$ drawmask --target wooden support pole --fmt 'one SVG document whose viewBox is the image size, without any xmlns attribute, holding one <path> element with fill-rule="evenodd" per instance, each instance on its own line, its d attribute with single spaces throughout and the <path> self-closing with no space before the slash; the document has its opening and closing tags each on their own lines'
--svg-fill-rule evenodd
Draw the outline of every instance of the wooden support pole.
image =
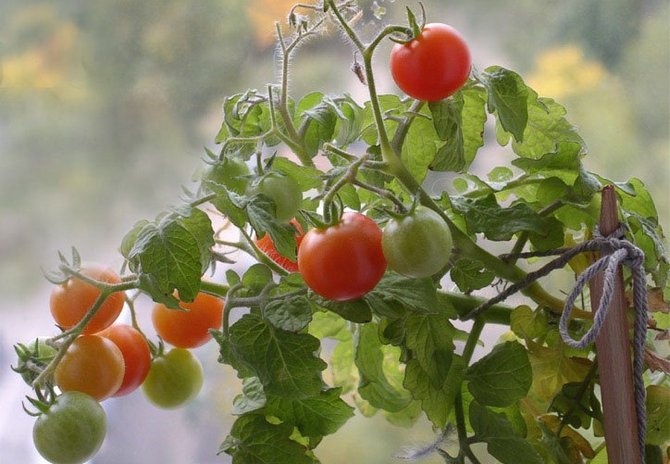
<svg viewBox="0 0 670 464">
<path fill-rule="evenodd" d="M 626 302 L 621 268 L 619 268 L 615 282 L 615 286 L 607 317 L 596 341 L 596 345 L 604 420 L 605 437 L 609 464 L 641 464 L 640 459 L 633 380 Z M 608 236 L 618 228 L 617 202 L 615 190 L 612 186 L 605 186 L 602 192 L 602 202 L 599 226 L 602 236 Z M 591 306 L 595 312 L 602 295 L 603 277 L 601 272 L 590 283 Z"/>
</svg>

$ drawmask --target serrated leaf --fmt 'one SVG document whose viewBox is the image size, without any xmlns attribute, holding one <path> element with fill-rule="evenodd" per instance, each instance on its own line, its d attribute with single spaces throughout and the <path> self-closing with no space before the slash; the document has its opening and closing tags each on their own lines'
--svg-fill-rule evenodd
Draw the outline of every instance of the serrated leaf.
<svg viewBox="0 0 670 464">
<path fill-rule="evenodd" d="M 435 157 L 430 165 L 430 169 L 437 171 L 452 171 L 457 172 L 463 170 L 466 166 L 463 135 L 461 128 L 462 122 L 462 113 L 464 102 L 462 93 L 458 92 L 450 98 L 428 104 L 431 112 L 435 129 L 439 138 L 445 142 L 438 150 Z"/>
<path fill-rule="evenodd" d="M 375 124 L 374 116 L 370 102 L 365 102 L 362 124 L 363 130 L 360 137 L 370 146 L 375 146 L 379 144 L 378 137 L 378 133 Z M 393 95 L 387 94 L 385 95 L 379 95 L 378 100 L 383 114 L 391 114 L 399 116 L 406 111 L 407 105 L 403 103 L 398 95 Z M 392 139 L 398 126 L 398 121 L 391 119 L 385 119 L 384 124 L 386 128 L 389 138 Z"/>
<path fill-rule="evenodd" d="M 260 293 L 269 283 L 273 282 L 273 275 L 271 270 L 265 265 L 260 263 L 256 263 L 249 267 L 242 276 L 241 282 L 244 287 L 248 289 L 254 294 Z"/>
<path fill-rule="evenodd" d="M 230 327 L 229 340 L 223 340 L 222 348 L 226 348 L 229 359 L 231 355 L 235 358 L 227 360 L 235 367 L 239 362 L 258 377 L 263 385 L 266 394 L 294 398 L 303 398 L 312 396 L 320 391 L 322 385 L 321 372 L 327 365 L 314 354 L 319 350 L 320 344 L 318 340 L 310 335 L 292 333 L 275 328 L 257 314 L 247 314 Z"/>
<path fill-rule="evenodd" d="M 322 308 L 331 311 L 346 320 L 357 323 L 365 323 L 372 320 L 372 313 L 370 307 L 366 301 L 362 299 L 342 302 L 335 301 L 320 297 L 315 295 L 311 300 L 318 308 Z"/>
<path fill-rule="evenodd" d="M 155 286 L 163 295 L 168 295 L 177 289 L 183 301 L 192 301 L 198 293 L 200 286 L 200 278 L 209 265 L 211 258 L 210 248 L 214 245 L 212 226 L 208 216 L 200 210 L 193 209 L 188 216 L 175 214 L 165 216 L 158 224 L 146 224 L 139 233 L 134 245 L 129 253 L 129 259 L 140 265 L 142 273 L 151 275 Z"/>
<path fill-rule="evenodd" d="M 562 224 L 555 218 L 541 215 L 536 212 L 525 203 L 516 203 L 506 208 L 501 207 L 496 200 L 495 195 L 491 194 L 483 198 L 473 199 L 462 197 L 452 197 L 452 203 L 455 210 L 464 216 L 470 233 L 483 233 L 488 239 L 496 241 L 509 241 L 516 232 L 529 232 L 542 237 L 548 236 L 553 229 L 562 229 Z"/>
<path fill-rule="evenodd" d="M 430 165 L 432 164 L 437 152 L 439 139 L 432 121 L 423 117 L 415 117 L 406 135 L 402 148 L 401 157 L 405 165 L 412 175 L 419 183 L 423 181 Z M 425 109 L 421 112 L 428 112 Z"/>
<path fill-rule="evenodd" d="M 333 312 L 325 311 L 318 311 L 313 314 L 312 319 L 308 329 L 309 333 L 319 339 L 330 338 L 337 340 L 350 340 L 352 336 L 350 331 L 348 330 L 346 321 Z"/>
<path fill-rule="evenodd" d="M 436 287 L 431 278 L 423 278 L 419 279 L 406 277 L 392 272 L 387 272 L 377 286 L 367 294 L 363 298 L 377 314 L 390 315 L 397 314 L 398 308 L 403 315 L 406 311 L 422 313 L 436 313 L 438 305 Z"/>
<path fill-rule="evenodd" d="M 515 434 L 513 427 L 504 414 L 493 413 L 487 408 L 481 405 L 476 401 L 471 401 L 469 409 L 469 419 L 475 434 L 475 440 L 486 443 L 489 454 L 497 459 L 503 464 L 542 464 L 544 461 L 530 443 L 523 438 Z"/>
<path fill-rule="evenodd" d="M 547 317 L 545 313 L 540 309 L 533 311 L 528 305 L 522 305 L 515 308 L 511 313 L 510 329 L 519 337 L 525 339 L 536 339 L 546 334 L 548 330 Z"/>
<path fill-rule="evenodd" d="M 668 404 L 670 404 L 670 388 L 663 385 L 648 385 L 647 390 L 646 406 L 647 414 L 647 443 L 655 445 L 665 445 L 670 439 L 670 416 L 668 413 Z"/>
<path fill-rule="evenodd" d="M 404 321 L 405 345 L 412 353 L 413 358 L 417 360 L 422 368 L 436 387 L 440 388 L 445 382 L 454 349 L 453 337 L 456 332 L 455 328 L 443 314 L 422 314 L 410 313 Z"/>
<path fill-rule="evenodd" d="M 232 464 L 314 464 L 313 460 L 305 454 L 308 450 L 290 438 L 294 428 L 286 424 L 270 424 L 263 416 L 251 414 L 239 417 L 233 425 L 230 434 L 219 448 L 219 453 L 224 452 L 232 456 Z"/>
<path fill-rule="evenodd" d="M 469 293 L 475 290 L 483 288 L 491 284 L 495 278 L 495 274 L 487 269 L 481 262 L 467 258 L 460 258 L 454 265 L 450 271 L 451 278 L 458 287 L 464 293 Z"/>
<path fill-rule="evenodd" d="M 149 224 L 149 221 L 143 219 L 135 223 L 129 232 L 123 237 L 119 250 L 122 255 L 127 259 L 130 259 L 130 253 L 133 248 L 142 229 Z M 131 264 L 131 268 L 134 272 L 136 270 L 132 268 L 132 261 Z"/>
<path fill-rule="evenodd" d="M 526 127 L 529 119 L 528 110 L 528 100 L 529 90 L 520 76 L 516 73 L 498 66 L 493 66 L 486 69 L 481 77 L 488 92 L 488 104 L 489 112 L 496 112 L 500 125 L 518 141 L 523 141 Z"/>
<path fill-rule="evenodd" d="M 290 424 L 298 428 L 303 436 L 324 436 L 334 433 L 353 416 L 353 409 L 340 398 L 341 388 L 326 389 L 315 396 L 301 399 L 288 399 L 274 396 L 270 396 L 267 401 L 266 412 L 281 419 L 283 423 Z"/>
<path fill-rule="evenodd" d="M 507 342 L 495 346 L 491 352 L 470 366 L 466 373 L 466 378 L 469 382 L 468 387 L 473 396 L 480 404 L 498 407 L 503 407 L 511 405 L 518 400 L 526 396 L 532 384 L 533 374 L 526 349 L 520 343 L 514 342 Z"/>
<path fill-rule="evenodd" d="M 565 349 L 565 345 L 561 343 L 555 348 L 542 346 L 536 343 L 531 342 L 527 342 L 529 349 L 529 359 L 532 367 L 533 379 L 531 390 L 534 395 L 545 401 L 550 401 L 560 390 L 564 384 L 571 382 L 581 382 L 587 374 L 590 366 L 590 360 L 582 358 L 573 358 L 567 355 Z"/>
<path fill-rule="evenodd" d="M 561 142 L 556 144 L 555 149 L 544 154 L 536 158 L 517 158 L 512 161 L 512 165 L 518 167 L 529 174 L 540 174 L 544 177 L 556 177 L 562 180 L 568 185 L 572 185 L 578 176 L 582 166 L 581 159 L 584 155 L 583 148 L 579 143 L 571 142 Z"/>
<path fill-rule="evenodd" d="M 233 401 L 232 410 L 232 415 L 243 415 L 263 408 L 266 403 L 266 397 L 260 380 L 256 377 L 243 378 L 242 387 L 242 394 L 236 396 Z"/>
<path fill-rule="evenodd" d="M 420 362 L 416 359 L 410 360 L 406 366 L 403 385 L 411 392 L 413 398 L 420 402 L 422 409 L 436 428 L 444 428 L 451 413 L 456 396 L 461 389 L 461 385 L 467 365 L 460 356 L 453 354 L 448 354 L 441 359 L 443 365 L 441 369 L 445 372 L 443 384 L 434 384 L 429 375 L 421 366 Z"/>
<path fill-rule="evenodd" d="M 299 332 L 309 325 L 312 319 L 312 310 L 309 302 L 305 296 L 295 296 L 287 299 L 274 300 L 267 304 L 264 310 L 265 317 L 274 327 L 290 332 Z"/>
<path fill-rule="evenodd" d="M 408 406 L 412 399 L 408 392 L 401 388 L 397 388 L 389 382 L 384 371 L 384 355 L 377 331 L 377 325 L 370 323 L 361 326 L 354 345 L 355 355 L 355 362 L 360 374 L 360 381 L 358 392 L 362 398 L 369 402 L 372 406 L 392 412 L 401 410 Z"/>
<path fill-rule="evenodd" d="M 275 218 L 274 213 L 275 204 L 269 198 L 263 195 L 255 195 L 246 206 L 246 209 L 250 223 L 254 229 L 258 237 L 262 237 L 267 233 L 271 236 L 272 242 L 279 254 L 293 261 L 296 261 L 296 252 L 295 229 L 292 225 L 278 222 Z"/>
<path fill-rule="evenodd" d="M 321 187 L 322 183 L 321 177 L 322 173 L 317 169 L 313 167 L 300 165 L 284 157 L 276 157 L 273 162 L 272 166 L 273 170 L 283 173 L 297 182 L 303 192 L 313 188 L 317 188 Z"/>
</svg>

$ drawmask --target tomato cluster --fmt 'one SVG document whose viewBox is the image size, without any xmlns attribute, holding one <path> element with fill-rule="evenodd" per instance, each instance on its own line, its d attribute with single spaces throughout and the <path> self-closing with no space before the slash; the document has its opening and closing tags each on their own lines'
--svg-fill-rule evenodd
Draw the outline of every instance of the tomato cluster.
<svg viewBox="0 0 670 464">
<path fill-rule="evenodd" d="M 106 416 L 99 403 L 107 398 L 124 396 L 141 387 L 148 400 L 160 408 L 175 408 L 193 399 L 199 392 L 203 383 L 202 365 L 188 349 L 202 345 L 211 339 L 210 330 L 221 328 L 223 301 L 203 293 L 198 294 L 193 302 L 179 302 L 182 310 L 170 309 L 158 303 L 154 306 L 152 319 L 155 331 L 162 339 L 158 345 L 149 342 L 137 327 L 115 322 L 126 302 L 123 291 L 102 295 L 102 291 L 94 283 L 115 285 L 122 282 L 120 277 L 112 270 L 96 264 L 84 264 L 79 271 L 82 278 L 73 277 L 53 289 L 50 300 L 51 312 L 57 324 L 63 329 L 76 329 L 83 319 L 90 317 L 66 349 L 53 372 L 53 384 L 61 392 L 49 400 L 30 400 L 41 411 L 34 427 L 34 444 L 44 458 L 52 462 L 80 463 L 90 459 L 100 447 L 105 436 Z M 57 354 L 56 345 L 41 337 L 27 345 L 18 345 L 19 361 L 15 369 L 20 372 L 27 383 L 32 384 L 38 375 L 39 369 L 44 369 Z M 164 353 L 163 341 L 175 347 Z M 97 304 L 97 311 L 91 318 L 88 311 Z"/>
</svg>

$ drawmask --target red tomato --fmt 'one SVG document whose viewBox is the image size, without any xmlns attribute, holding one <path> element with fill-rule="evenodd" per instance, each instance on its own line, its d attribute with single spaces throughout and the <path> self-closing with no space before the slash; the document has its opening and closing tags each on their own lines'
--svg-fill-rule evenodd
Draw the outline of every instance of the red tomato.
<svg viewBox="0 0 670 464">
<path fill-rule="evenodd" d="M 125 368 L 123 355 L 118 347 L 109 339 L 96 335 L 85 335 L 79 337 L 72 343 L 56 368 L 54 378 L 56 385 L 63 391 L 77 391 L 88 394 L 97 400 L 102 401 L 117 392 L 123 381 Z"/>
<path fill-rule="evenodd" d="M 122 353 L 125 365 L 125 372 L 121 386 L 119 388 L 113 396 L 117 397 L 129 394 L 140 386 L 148 374 L 151 363 L 151 355 L 149 347 L 143 335 L 137 329 L 125 324 L 115 324 L 97 334 L 114 342 Z"/>
<path fill-rule="evenodd" d="M 386 262 L 381 247 L 382 231 L 373 220 L 361 213 L 344 213 L 339 224 L 323 229 L 311 229 L 305 236 L 298 251 L 298 264 L 300 272 L 308 286 L 319 295 L 332 300 L 345 301 L 359 298 L 374 288 L 382 277 L 386 269 Z"/>
<path fill-rule="evenodd" d="M 61 328 L 66 329 L 73 327 L 82 319 L 100 295 L 100 291 L 94 286 L 76 278 L 70 278 L 67 282 L 54 288 L 50 297 L 50 307 L 53 318 Z M 117 319 L 124 305 L 124 292 L 118 292 L 110 295 L 105 301 L 85 328 L 82 334 L 91 334 L 99 332 L 109 326 Z M 93 279 L 112 284 L 121 283 L 121 279 L 112 269 L 96 264 L 86 264 L 81 267 L 81 273 Z"/>
<path fill-rule="evenodd" d="M 293 273 L 298 271 L 298 265 L 296 261 L 293 261 L 279 253 L 276 249 L 269 234 L 265 234 L 262 238 L 258 239 L 255 243 L 260 250 L 277 264 L 289 272 Z M 294 225 L 297 230 L 295 235 L 296 241 L 296 247 L 299 248 L 304 236 L 304 232 L 297 220 L 293 219 L 289 222 Z"/>
<path fill-rule="evenodd" d="M 451 95 L 461 88 L 468 78 L 471 67 L 471 56 L 466 43 L 458 31 L 448 25 L 437 23 L 432 23 L 425 26 L 416 38 L 405 44 L 397 44 L 393 47 L 390 58 L 390 67 L 393 78 L 397 85 L 408 95 L 414 98 L 431 102 L 441 100 Z"/>
<path fill-rule="evenodd" d="M 209 329 L 218 329 L 222 326 L 223 300 L 200 292 L 192 303 L 181 302 L 180 306 L 187 311 L 170 309 L 161 304 L 156 304 L 153 309 L 152 320 L 157 333 L 163 340 L 179 348 L 194 348 L 202 345 L 211 339 Z"/>
</svg>

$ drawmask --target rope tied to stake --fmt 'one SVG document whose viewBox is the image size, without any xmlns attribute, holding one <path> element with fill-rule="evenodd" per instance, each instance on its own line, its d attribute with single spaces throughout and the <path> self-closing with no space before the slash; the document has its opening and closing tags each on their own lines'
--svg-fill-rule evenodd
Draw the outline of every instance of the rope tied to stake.
<svg viewBox="0 0 670 464">
<path fill-rule="evenodd" d="M 529 286 L 534 282 L 557 269 L 563 268 L 572 259 L 583 252 L 602 252 L 607 253 L 591 265 L 578 277 L 574 288 L 566 301 L 559 324 L 559 331 L 563 340 L 568 346 L 581 349 L 585 348 L 595 341 L 603 326 L 615 288 L 615 280 L 619 264 L 626 266 L 631 270 L 633 282 L 633 302 L 635 313 L 633 343 L 633 364 L 634 390 L 639 448 L 642 463 L 644 463 L 646 434 L 646 392 L 643 379 L 644 365 L 644 348 L 647 330 L 648 312 L 648 305 L 643 251 L 625 238 L 623 226 L 619 226 L 609 237 L 602 236 L 596 228 L 593 239 L 571 248 L 563 248 L 538 252 L 522 253 L 504 256 L 503 259 L 548 256 L 559 256 L 537 270 L 527 274 L 526 278 L 510 286 L 495 297 L 490 299 L 461 318 L 467 320 L 476 318 L 487 309 Z M 580 340 L 573 339 L 568 330 L 570 318 L 575 302 L 587 283 L 604 270 L 602 296 L 595 314 L 592 326 Z"/>
<path fill-rule="evenodd" d="M 633 305 L 635 310 L 633 344 L 633 375 L 638 434 L 641 462 L 644 462 L 646 434 L 646 392 L 643 379 L 644 365 L 644 352 L 648 318 L 648 307 L 646 281 L 644 266 L 644 254 L 641 249 L 623 238 L 621 226 L 615 233 L 608 237 L 602 237 L 596 230 L 596 237 L 592 242 L 602 251 L 612 253 L 603 256 L 585 270 L 578 278 L 574 288 L 568 297 L 559 324 L 559 332 L 564 342 L 570 347 L 584 349 L 596 340 L 605 321 L 615 288 L 615 279 L 619 265 L 627 266 L 631 270 L 633 285 Z M 570 318 L 576 299 L 582 292 L 586 284 L 600 272 L 603 272 L 603 284 L 602 295 L 595 314 L 592 327 L 578 341 L 572 338 L 568 330 Z"/>
</svg>

